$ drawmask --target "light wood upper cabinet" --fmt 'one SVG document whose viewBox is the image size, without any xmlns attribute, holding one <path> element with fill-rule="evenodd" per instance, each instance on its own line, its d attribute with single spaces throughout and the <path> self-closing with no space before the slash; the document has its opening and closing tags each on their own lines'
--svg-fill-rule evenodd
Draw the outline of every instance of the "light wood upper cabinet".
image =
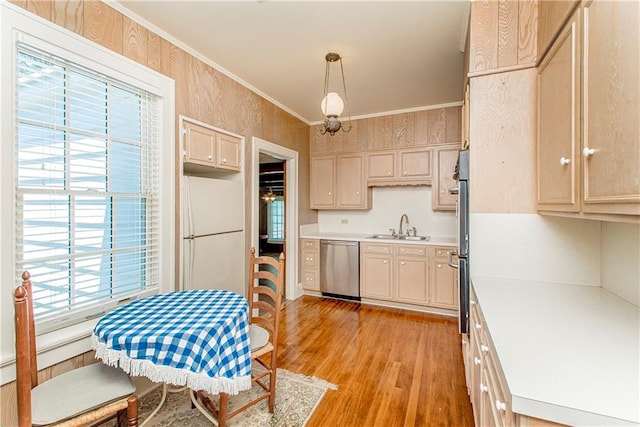
<svg viewBox="0 0 640 427">
<path fill-rule="evenodd" d="M 400 179 L 420 179 L 429 180 L 431 177 L 431 151 L 422 149 L 424 150 L 404 151 L 399 152 L 399 165 Z"/>
<path fill-rule="evenodd" d="M 636 1 L 622 2 L 592 1 L 584 5 L 583 43 L 584 60 L 583 71 L 583 151 L 583 211 L 588 213 L 632 214 L 640 216 L 640 96 L 640 41 L 638 30 L 640 3 Z"/>
<path fill-rule="evenodd" d="M 215 130 L 209 127 L 187 120 L 183 120 L 184 150 L 184 163 L 191 165 L 202 166 L 233 171 L 240 171 L 241 163 L 241 139 Z"/>
<path fill-rule="evenodd" d="M 218 133 L 216 136 L 216 143 L 217 151 L 216 155 L 217 163 L 217 167 L 225 169 L 236 170 L 240 170 L 240 141 L 236 138 L 229 135 Z"/>
<path fill-rule="evenodd" d="M 368 192 L 364 178 L 364 155 L 349 155 L 347 156 L 338 156 L 337 160 L 338 164 L 337 178 L 338 186 L 337 190 L 338 198 L 337 208 L 365 209 L 368 208 L 367 197 Z"/>
<path fill-rule="evenodd" d="M 580 211 L 580 200 L 579 185 L 581 160 L 580 147 L 580 27 L 580 19 L 581 9 L 577 9 L 563 29 L 538 68 L 538 118 L 539 122 L 538 143 L 538 193 L 537 198 L 538 208 L 575 212 Z"/>
<path fill-rule="evenodd" d="M 391 180 L 396 178 L 396 152 L 380 152 L 378 153 L 368 153 L 367 158 L 368 165 L 367 172 L 367 182 Z"/>
<path fill-rule="evenodd" d="M 310 195 L 310 203 L 312 209 L 335 208 L 335 164 L 336 160 L 334 156 L 326 157 L 312 158 L 310 168 L 310 184 L 311 188 Z"/>
<path fill-rule="evenodd" d="M 433 180 L 432 187 L 432 206 L 433 210 L 448 211 L 455 211 L 456 207 L 457 195 L 449 193 L 450 188 L 457 187 L 457 183 L 454 177 L 454 168 L 458 159 L 459 146 L 448 148 L 438 148 L 435 152 L 435 173 L 436 179 Z"/>
<path fill-rule="evenodd" d="M 640 2 L 587 2 L 575 11 L 550 48 L 539 67 L 538 180 L 538 211 L 551 213 L 566 212 L 592 218 L 619 221 L 640 222 L 640 127 L 638 123 L 640 83 L 640 43 L 637 33 L 637 24 L 640 18 Z"/>
<path fill-rule="evenodd" d="M 368 209 L 370 201 L 370 191 L 367 187 L 364 177 L 364 155 L 360 154 L 344 155 L 311 158 L 311 172 L 310 181 L 311 193 L 311 209 Z"/>
</svg>

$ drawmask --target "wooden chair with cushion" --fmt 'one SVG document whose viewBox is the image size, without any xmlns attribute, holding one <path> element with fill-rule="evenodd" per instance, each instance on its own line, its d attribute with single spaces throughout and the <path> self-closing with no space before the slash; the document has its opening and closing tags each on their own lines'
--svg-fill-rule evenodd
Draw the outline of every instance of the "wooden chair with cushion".
<svg viewBox="0 0 640 427">
<path fill-rule="evenodd" d="M 99 363 L 93 364 L 66 372 L 39 384 L 38 379 L 34 313 L 30 275 L 26 270 L 22 275 L 23 283 L 15 289 L 14 296 L 16 336 L 16 380 L 19 426 L 23 427 L 35 425 L 80 426 L 116 416 L 119 423 L 126 422 L 126 426 L 138 426 L 138 403 L 133 382 L 122 370 Z"/>
<path fill-rule="evenodd" d="M 251 359 L 262 366 L 263 370 L 252 372 L 252 381 L 264 390 L 260 395 L 232 412 L 228 413 L 228 394 L 220 393 L 219 410 L 204 393 L 198 393 L 198 397 L 202 400 L 206 412 L 201 410 L 208 418 L 220 427 L 225 427 L 228 419 L 265 399 L 268 399 L 268 411 L 273 414 L 275 405 L 276 389 L 278 325 L 282 299 L 285 258 L 283 252 L 277 259 L 267 256 L 256 256 L 255 250 L 252 246 L 250 257 L 249 286 L 248 292 L 250 327 Z M 209 414 L 213 414 L 213 419 Z"/>
</svg>

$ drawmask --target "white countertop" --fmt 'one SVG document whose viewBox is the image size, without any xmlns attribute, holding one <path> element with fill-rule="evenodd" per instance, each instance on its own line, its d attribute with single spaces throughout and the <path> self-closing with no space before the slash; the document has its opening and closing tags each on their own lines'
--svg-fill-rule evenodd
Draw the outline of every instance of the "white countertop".
<svg viewBox="0 0 640 427">
<path fill-rule="evenodd" d="M 516 413 L 567 424 L 599 426 L 640 424 L 640 308 L 599 287 L 571 285 L 473 276 L 472 283 L 509 390 L 505 390 L 511 397 L 512 410 Z"/>
<path fill-rule="evenodd" d="M 418 241 L 414 240 L 384 239 L 373 239 L 369 237 L 377 233 L 372 233 L 363 234 L 353 233 L 332 233 L 309 231 L 301 231 L 299 238 L 315 239 L 342 240 L 379 243 L 410 244 L 426 245 L 437 246 L 456 246 L 456 238 L 440 237 L 431 237 L 427 240 Z"/>
</svg>

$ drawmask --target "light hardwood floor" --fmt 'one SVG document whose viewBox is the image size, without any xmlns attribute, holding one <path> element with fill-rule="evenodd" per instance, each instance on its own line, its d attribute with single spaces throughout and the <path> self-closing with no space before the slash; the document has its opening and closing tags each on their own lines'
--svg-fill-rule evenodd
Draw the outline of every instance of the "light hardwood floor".
<svg viewBox="0 0 640 427">
<path fill-rule="evenodd" d="M 282 315 L 279 343 L 279 367 L 324 379 L 338 385 L 338 391 L 328 391 L 307 426 L 473 426 L 472 410 L 466 390 L 461 350 L 461 339 L 458 333 L 456 319 L 401 310 L 376 307 L 350 302 L 306 296 L 287 303 Z"/>
</svg>

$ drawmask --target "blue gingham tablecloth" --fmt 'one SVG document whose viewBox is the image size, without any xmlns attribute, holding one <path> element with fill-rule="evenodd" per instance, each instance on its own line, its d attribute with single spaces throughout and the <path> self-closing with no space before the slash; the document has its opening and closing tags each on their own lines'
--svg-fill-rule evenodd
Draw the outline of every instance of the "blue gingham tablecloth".
<svg viewBox="0 0 640 427">
<path fill-rule="evenodd" d="M 105 315 L 95 326 L 92 336 L 92 346 L 98 358 L 108 365 L 119 367 L 130 375 L 147 377 L 153 381 L 188 387 L 194 390 L 203 390 L 213 394 L 223 392 L 234 395 L 251 387 L 251 367 L 248 314 L 248 304 L 244 296 L 225 290 L 190 290 L 156 295 L 129 303 Z"/>
</svg>

